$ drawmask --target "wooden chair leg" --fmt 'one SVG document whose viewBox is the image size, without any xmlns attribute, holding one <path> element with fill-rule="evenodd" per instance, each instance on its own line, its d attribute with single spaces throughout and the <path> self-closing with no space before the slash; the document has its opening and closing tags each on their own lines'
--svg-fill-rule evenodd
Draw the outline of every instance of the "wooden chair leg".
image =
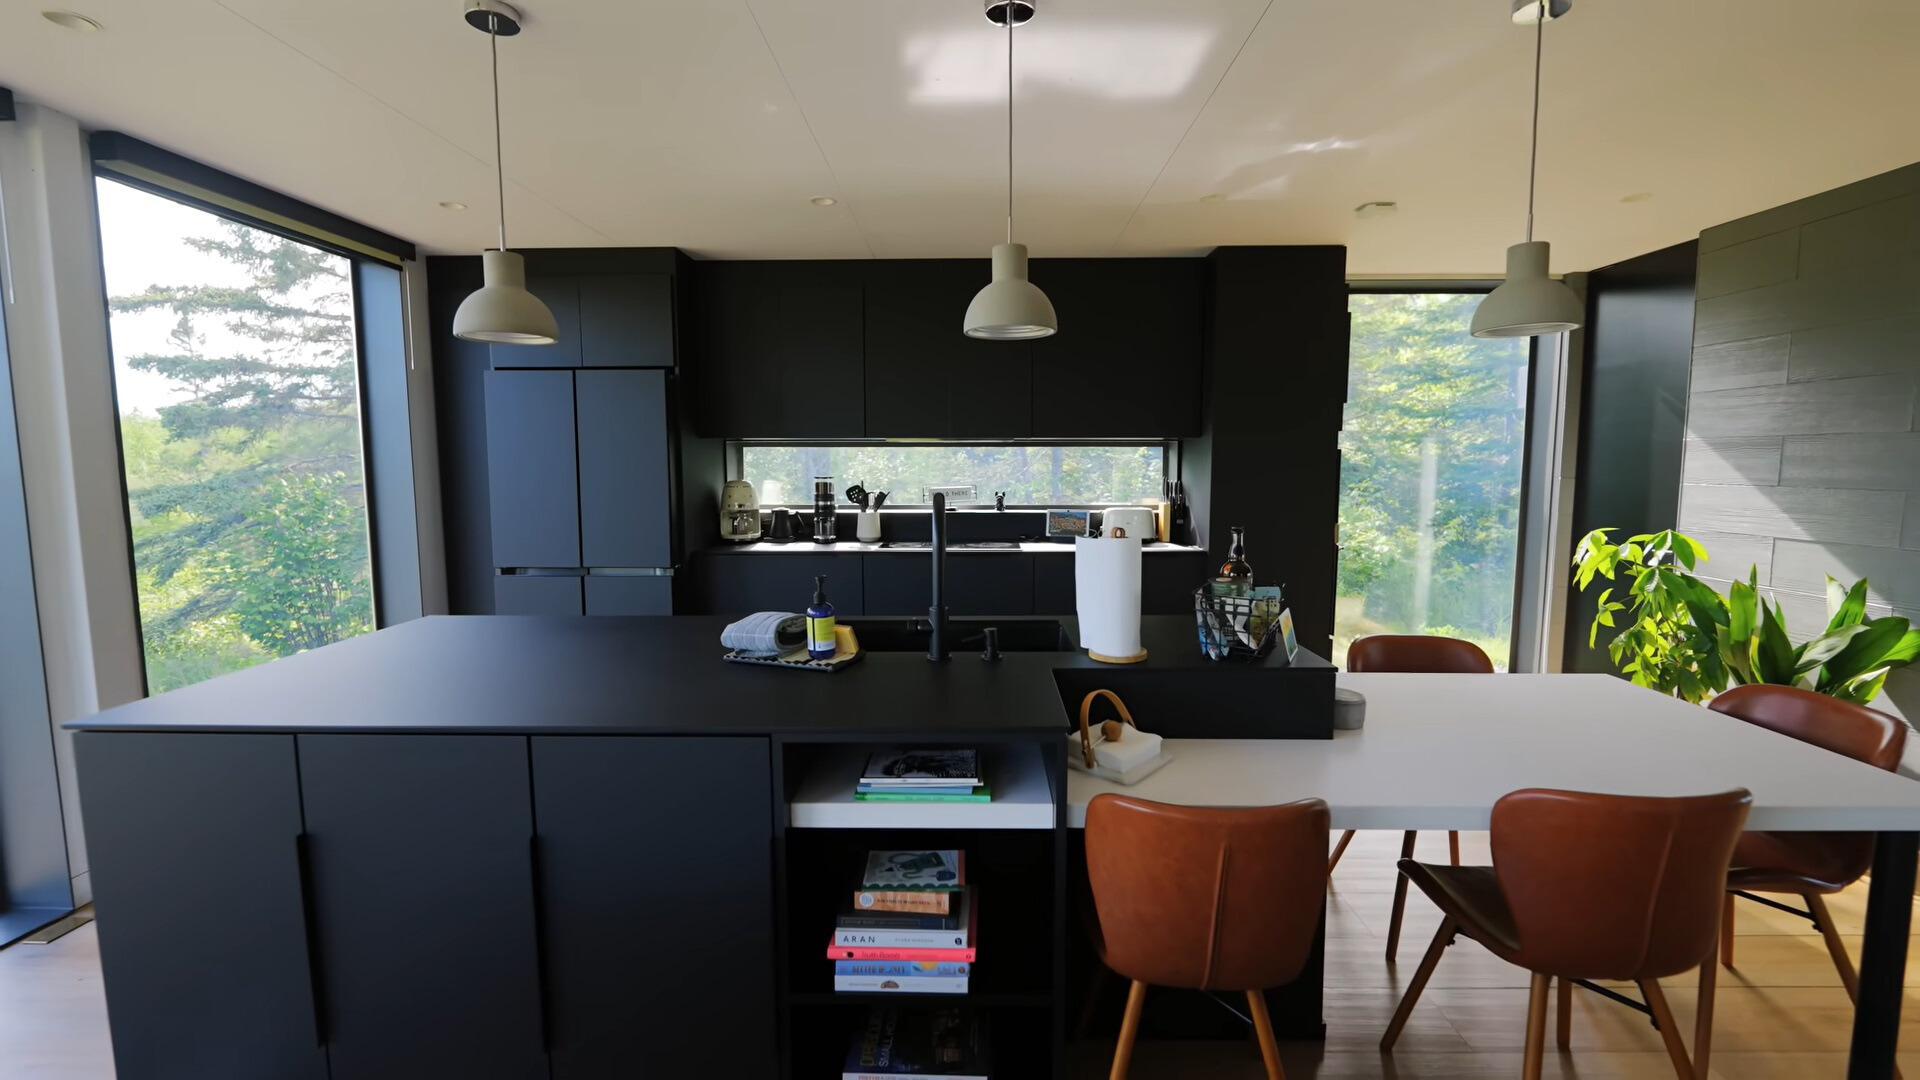
<svg viewBox="0 0 1920 1080">
<path fill-rule="evenodd" d="M 1730 969 L 1734 967 L 1734 958 L 1735 896 L 1730 890 L 1725 896 L 1723 908 L 1720 943 L 1720 963 Z"/>
<path fill-rule="evenodd" d="M 1269 1080 L 1285 1080 L 1285 1074 L 1279 1054 L 1276 1040 L 1272 1030 L 1264 992 L 1259 990 L 1246 991 L 1250 1012 Z"/>
<path fill-rule="evenodd" d="M 1135 980 L 1131 984 L 1110 1074 L 1110 1080 L 1126 1080 L 1147 987 L 1144 982 Z"/>
<path fill-rule="evenodd" d="M 1386 947 L 1386 961 L 1393 964 L 1397 959 L 1397 948 L 1401 932 L 1409 880 L 1404 873 L 1397 873 L 1394 899 Z M 1418 831 L 1408 830 L 1404 835 L 1400 858 L 1405 859 L 1412 858 Z"/>
<path fill-rule="evenodd" d="M 1696 1075 L 1704 1080 L 1711 1076 L 1710 1063 L 1718 964 L 1710 955 L 1700 967 L 1696 1019 L 1692 1067 Z"/>
<path fill-rule="evenodd" d="M 1460 866 L 1460 847 L 1459 832 L 1450 830 L 1448 834 L 1449 844 L 1450 864 L 1454 866 Z"/>
<path fill-rule="evenodd" d="M 1533 973 L 1531 977 L 1529 1004 L 1523 1062 L 1523 1080 L 1540 1080 L 1542 1073 L 1547 1005 L 1551 981 L 1549 976 Z"/>
<path fill-rule="evenodd" d="M 1356 834 L 1356 830 L 1345 830 L 1338 842 L 1329 859 L 1327 871 L 1331 874 Z"/>
<path fill-rule="evenodd" d="M 1572 993 L 1574 986 L 1572 980 L 1563 978 L 1558 981 L 1556 1007 L 1556 1046 L 1561 1051 L 1571 1050 L 1571 1033 Z"/>
<path fill-rule="evenodd" d="M 1392 1017 L 1380 1043 L 1381 1052 L 1390 1052 L 1409 1019 L 1419 997 L 1446 949 L 1454 938 L 1458 928 L 1453 920 L 1445 919 L 1417 969 Z"/>
<path fill-rule="evenodd" d="M 1652 1012 L 1674 1067 L 1678 1080 L 1695 1080 L 1695 1072 L 1677 1028 L 1671 1011 L 1657 979 L 1645 979 L 1637 981 Z"/>
</svg>

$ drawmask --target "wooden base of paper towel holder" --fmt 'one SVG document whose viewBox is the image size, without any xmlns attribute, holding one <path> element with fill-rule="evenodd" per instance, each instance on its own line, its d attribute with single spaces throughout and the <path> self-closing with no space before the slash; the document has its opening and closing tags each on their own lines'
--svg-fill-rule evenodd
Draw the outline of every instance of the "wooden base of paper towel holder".
<svg viewBox="0 0 1920 1080">
<path fill-rule="evenodd" d="M 1113 657 L 1088 649 L 1088 656 L 1097 662 L 1112 664 L 1131 664 L 1145 661 L 1148 657 L 1148 650 L 1142 649 L 1138 654 L 1128 657 Z"/>
</svg>

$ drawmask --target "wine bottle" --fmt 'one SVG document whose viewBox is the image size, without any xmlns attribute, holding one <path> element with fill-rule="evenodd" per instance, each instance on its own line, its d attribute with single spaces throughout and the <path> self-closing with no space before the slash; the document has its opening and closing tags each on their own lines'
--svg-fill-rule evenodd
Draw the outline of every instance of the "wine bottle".
<svg viewBox="0 0 1920 1080">
<path fill-rule="evenodd" d="M 1232 540 L 1227 559 L 1220 567 L 1214 582 L 1216 595 L 1246 596 L 1250 594 L 1253 586 L 1253 572 L 1245 557 L 1245 528 L 1238 526 L 1231 526 Z"/>
</svg>

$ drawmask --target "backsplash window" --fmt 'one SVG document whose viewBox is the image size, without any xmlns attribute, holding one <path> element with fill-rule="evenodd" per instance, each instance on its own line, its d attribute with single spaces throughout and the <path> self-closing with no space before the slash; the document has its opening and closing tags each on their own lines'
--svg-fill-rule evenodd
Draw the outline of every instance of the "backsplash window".
<svg viewBox="0 0 1920 1080">
<path fill-rule="evenodd" d="M 947 490 L 951 506 L 990 505 L 996 492 L 1005 492 L 1008 506 L 1099 506 L 1134 503 L 1143 498 L 1163 496 L 1167 450 L 1162 443 L 1127 445 L 998 445 L 898 444 L 825 446 L 745 444 L 741 448 L 741 477 L 752 483 L 761 505 L 811 505 L 813 477 L 832 476 L 837 494 L 858 483 L 870 492 L 888 492 L 887 506 L 928 504 L 935 490 Z"/>
</svg>

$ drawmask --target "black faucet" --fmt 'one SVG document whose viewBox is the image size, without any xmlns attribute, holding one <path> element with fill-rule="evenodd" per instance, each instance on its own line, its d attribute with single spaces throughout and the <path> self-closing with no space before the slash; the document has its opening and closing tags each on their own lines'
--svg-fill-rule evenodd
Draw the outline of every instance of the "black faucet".
<svg viewBox="0 0 1920 1080">
<path fill-rule="evenodd" d="M 941 662 L 949 659 L 947 636 L 948 630 L 947 608 L 945 602 L 945 562 L 947 545 L 946 496 L 944 492 L 934 492 L 930 532 L 932 562 L 930 618 L 931 631 L 928 660 Z"/>
</svg>

